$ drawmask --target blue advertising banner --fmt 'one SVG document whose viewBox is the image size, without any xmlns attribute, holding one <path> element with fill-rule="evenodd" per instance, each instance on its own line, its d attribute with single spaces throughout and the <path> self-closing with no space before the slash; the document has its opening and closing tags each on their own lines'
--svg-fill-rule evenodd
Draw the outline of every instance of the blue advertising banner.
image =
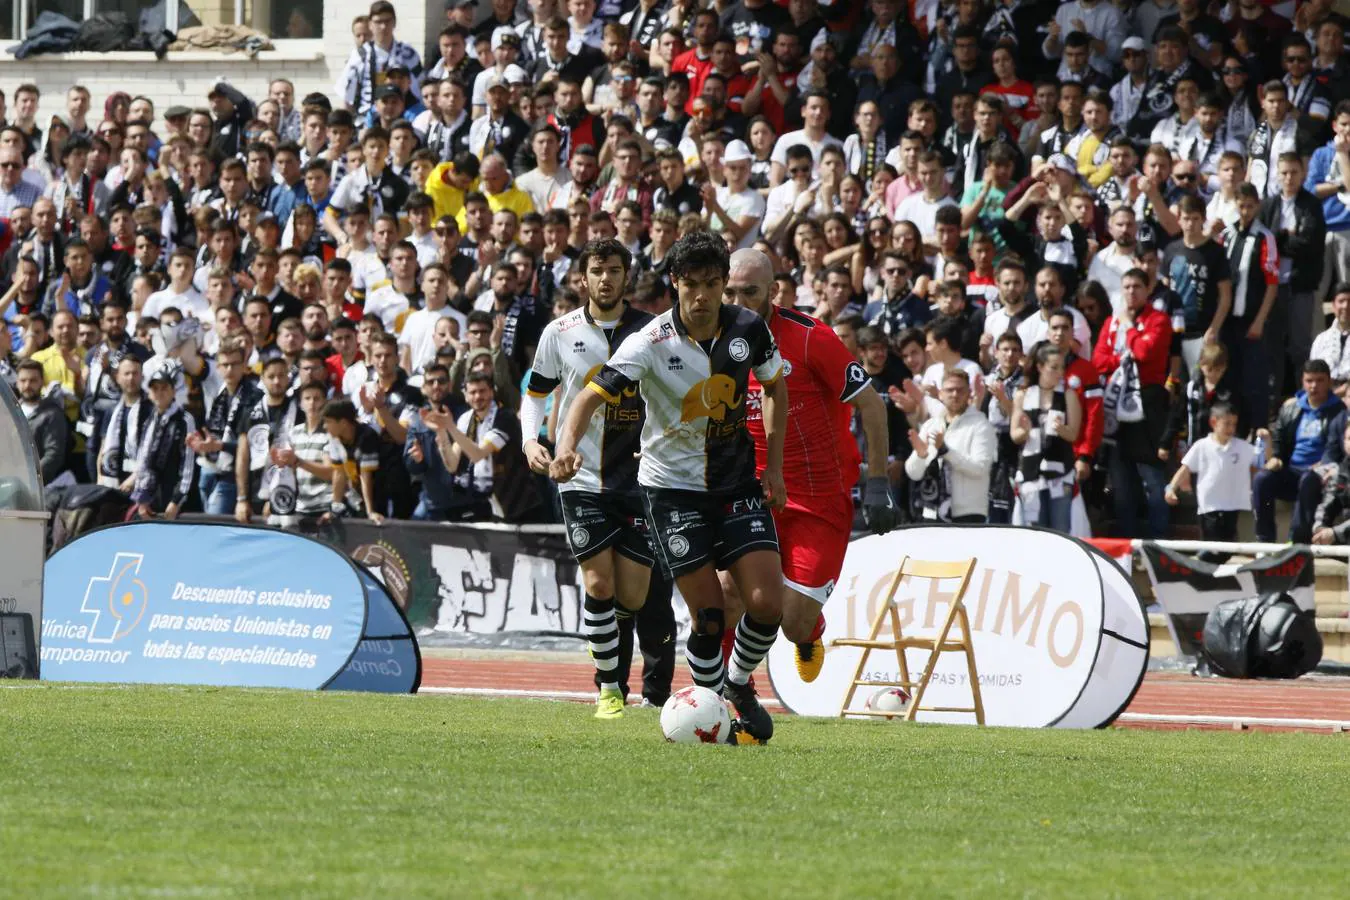
<svg viewBox="0 0 1350 900">
<path fill-rule="evenodd" d="M 404 615 L 391 598 L 383 585 L 367 567 L 358 564 L 358 570 L 368 596 L 368 614 L 365 630 L 356 653 L 340 674 L 326 687 L 330 690 L 343 690 L 392 693 L 415 693 L 420 684 L 421 659 L 417 641 Z"/>
<path fill-rule="evenodd" d="M 337 549 L 306 537 L 276 530 L 232 525 L 143 522 L 96 530 L 63 547 L 46 561 L 40 676 L 53 681 L 156 683 L 322 689 L 351 661 L 366 627 L 367 591 L 354 565 Z"/>
</svg>

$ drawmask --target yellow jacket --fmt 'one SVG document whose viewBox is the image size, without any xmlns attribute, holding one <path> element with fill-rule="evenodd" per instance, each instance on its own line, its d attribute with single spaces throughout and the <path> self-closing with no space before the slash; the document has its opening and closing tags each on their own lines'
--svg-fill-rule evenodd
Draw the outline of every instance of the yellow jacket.
<svg viewBox="0 0 1350 900">
<path fill-rule="evenodd" d="M 459 217 L 463 209 L 465 192 L 456 187 L 450 180 L 450 176 L 453 171 L 453 163 L 443 162 L 434 168 L 424 185 L 424 190 L 433 200 L 435 221 L 447 215 Z M 476 178 L 470 186 L 470 190 L 477 190 L 480 184 Z"/>
<path fill-rule="evenodd" d="M 1113 176 L 1113 167 L 1109 160 L 1109 147 L 1090 131 L 1084 133 L 1075 161 L 1078 172 L 1094 190 Z"/>
</svg>

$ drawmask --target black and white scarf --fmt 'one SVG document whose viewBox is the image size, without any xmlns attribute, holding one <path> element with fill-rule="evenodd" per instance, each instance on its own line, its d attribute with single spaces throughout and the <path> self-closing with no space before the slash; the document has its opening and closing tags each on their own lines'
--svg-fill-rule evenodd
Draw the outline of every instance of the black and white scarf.
<svg viewBox="0 0 1350 900">
<path fill-rule="evenodd" d="M 1247 152 L 1249 162 L 1248 179 L 1264 197 L 1270 185 L 1274 162 L 1283 152 L 1296 150 L 1297 117 L 1289 115 L 1278 130 L 1274 129 L 1265 118 L 1260 121 L 1248 141 Z"/>
<path fill-rule="evenodd" d="M 114 410 L 104 438 L 99 475 L 119 482 L 134 471 L 134 464 L 139 454 L 146 428 L 154 417 L 153 404 L 143 396 L 131 406 L 121 401 Z"/>
<path fill-rule="evenodd" d="M 1170 74 L 1156 69 L 1151 75 L 1139 105 L 1139 112 L 1146 118 L 1152 120 L 1163 118 L 1175 111 L 1174 89 L 1177 83 L 1192 71 L 1193 62 L 1188 58 Z"/>
</svg>

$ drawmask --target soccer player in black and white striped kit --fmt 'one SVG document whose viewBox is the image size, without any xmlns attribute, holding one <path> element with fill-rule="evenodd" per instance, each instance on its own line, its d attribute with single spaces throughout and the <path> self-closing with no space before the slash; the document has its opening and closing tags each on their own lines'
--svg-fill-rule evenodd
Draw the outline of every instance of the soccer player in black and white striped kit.
<svg viewBox="0 0 1350 900">
<path fill-rule="evenodd" d="M 709 233 L 694 233 L 676 242 L 668 257 L 679 303 L 628 337 L 570 405 L 560 433 L 550 475 L 563 484 L 580 472 L 586 458 L 577 445 L 593 413 L 641 385 L 645 412 L 638 477 L 644 496 L 653 542 L 680 589 L 693 619 L 685 653 L 696 684 L 724 692 L 741 717 L 732 732 L 763 742 L 773 734 L 773 723 L 748 681 L 774 641 L 782 615 L 783 578 L 772 508 L 782 508 L 786 499 L 782 470 L 787 397 L 782 361 L 767 323 L 751 310 L 722 303 L 730 263 L 724 240 Z M 717 570 L 729 570 L 747 610 L 736 629 L 733 652 L 724 677 L 721 648 L 725 602 Z M 762 479 L 757 479 L 755 446 L 746 426 L 746 394 L 751 372 L 763 387 L 762 412 L 768 453 Z"/>
<path fill-rule="evenodd" d="M 643 419 L 643 405 L 635 385 L 616 396 L 599 416 L 580 422 L 573 443 L 582 460 L 569 481 L 559 487 L 568 545 L 582 572 L 584 588 L 583 628 L 600 681 L 596 718 L 610 719 L 622 716 L 624 701 L 620 685 L 620 611 L 629 616 L 641 609 L 648 594 L 654 559 L 637 479 L 637 454 Z M 587 279 L 588 303 L 548 324 L 540 337 L 521 413 L 525 455 L 533 470 L 546 473 L 553 458 L 537 439 L 547 397 L 561 384 L 560 410 L 568 410 L 585 391 L 588 380 L 610 359 L 613 350 L 652 319 L 622 302 L 633 258 L 628 249 L 613 239 L 586 243 L 576 263 Z"/>
</svg>

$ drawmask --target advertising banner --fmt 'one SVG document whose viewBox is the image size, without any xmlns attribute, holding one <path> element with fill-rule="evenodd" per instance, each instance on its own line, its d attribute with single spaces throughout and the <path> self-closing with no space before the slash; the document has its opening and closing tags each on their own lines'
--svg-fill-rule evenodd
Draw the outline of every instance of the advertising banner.
<svg viewBox="0 0 1350 900">
<path fill-rule="evenodd" d="M 327 689 L 391 693 L 415 693 L 421 682 L 421 657 L 417 642 L 406 619 L 390 597 L 382 583 L 364 566 L 358 564 L 358 572 L 366 589 L 368 600 L 368 614 L 365 629 L 356 653 Z"/>
<path fill-rule="evenodd" d="M 836 716 L 863 649 L 830 646 L 834 638 L 865 638 L 902 557 L 945 562 L 974 556 L 978 562 L 964 601 L 971 624 L 987 724 L 1026 727 L 1099 727 L 1111 722 L 1142 680 L 1149 638 L 1137 594 L 1113 561 L 1077 539 L 1054 532 L 1022 527 L 922 525 L 852 542 L 837 587 L 826 605 L 825 664 L 816 681 L 806 684 L 797 676 L 792 644 L 780 638 L 768 655 L 769 674 L 779 699 L 796 714 Z M 952 601 L 957 582 L 905 578 L 894 596 L 906 637 L 934 637 Z M 969 707 L 972 701 L 964 654 L 943 653 L 922 703 L 926 706 Z M 893 651 L 871 651 L 864 680 L 900 680 Z M 906 661 L 916 681 L 929 659 L 927 650 L 907 650 Z M 974 723 L 974 713 L 925 713 L 923 721 Z M 858 689 L 850 708 L 861 709 L 877 688 Z M 880 637 L 890 638 L 889 625 Z"/>
<path fill-rule="evenodd" d="M 1310 552 L 1292 546 L 1287 550 L 1241 564 L 1213 564 L 1178 551 L 1164 549 L 1151 543 L 1144 543 L 1142 554 L 1153 588 L 1154 596 L 1167 616 L 1168 628 L 1180 652 L 1187 656 L 1196 656 L 1203 643 L 1204 625 L 1210 611 L 1221 601 L 1251 597 L 1273 592 L 1287 592 L 1302 611 L 1315 610 L 1315 578 L 1314 559 Z"/>
<path fill-rule="evenodd" d="M 62 547 L 46 562 L 42 630 L 41 677 L 56 681 L 155 683 L 320 689 L 346 667 L 356 650 L 366 624 L 366 589 L 352 562 L 329 546 L 293 533 L 237 525 L 143 522 L 96 530 Z"/>
</svg>

